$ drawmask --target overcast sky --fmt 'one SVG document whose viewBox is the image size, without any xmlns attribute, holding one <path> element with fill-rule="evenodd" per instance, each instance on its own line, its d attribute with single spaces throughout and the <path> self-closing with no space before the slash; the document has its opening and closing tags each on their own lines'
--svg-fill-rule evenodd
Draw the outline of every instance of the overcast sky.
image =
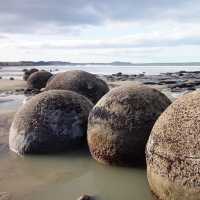
<svg viewBox="0 0 200 200">
<path fill-rule="evenodd" d="M 143 62 L 173 62 L 200 61 L 200 0 L 56 0 L 0 0 L 0 61 L 39 60 L 59 60 L 75 62 L 105 62 L 118 61 Z"/>
</svg>

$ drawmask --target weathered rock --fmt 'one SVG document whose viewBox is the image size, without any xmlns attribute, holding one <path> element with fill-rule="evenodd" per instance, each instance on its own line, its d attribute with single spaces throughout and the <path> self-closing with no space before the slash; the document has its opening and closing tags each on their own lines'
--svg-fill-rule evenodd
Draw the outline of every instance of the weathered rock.
<svg viewBox="0 0 200 200">
<path fill-rule="evenodd" d="M 97 161 L 110 164 L 129 165 L 135 165 L 144 163 L 145 157 L 145 146 L 155 121 L 170 103 L 170 100 L 166 96 L 155 89 L 142 85 L 137 85 L 130 84 L 115 88 L 114 88 L 101 99 L 92 110 L 90 113 L 88 123 L 88 130 L 87 135 L 89 147 L 92 155 Z"/>
<path fill-rule="evenodd" d="M 31 69 L 27 70 L 29 69 L 25 69 L 24 68 L 23 73 L 24 71 L 23 80 L 27 81 L 30 75 L 35 72 L 40 71 L 38 69 L 34 68 Z"/>
<path fill-rule="evenodd" d="M 49 79 L 51 78 L 52 74 L 50 72 L 46 71 L 37 71 L 39 72 L 35 72 L 30 75 L 27 81 L 27 90 L 32 90 L 37 89 L 35 90 L 40 90 L 40 89 L 45 87 Z"/>
<path fill-rule="evenodd" d="M 161 200 L 200 200 L 200 122 L 200 92 L 196 91 L 178 98 L 174 103 L 173 102 L 159 118 L 156 122 L 152 130 L 150 137 L 148 141 L 146 150 L 147 170 L 148 179 L 152 192 Z"/>
<path fill-rule="evenodd" d="M 69 90 L 74 91 L 83 95 L 87 97 L 94 103 L 96 103 L 103 95 L 109 91 L 109 89 L 107 85 L 102 79 L 98 78 L 94 75 L 87 72 L 76 70 L 72 70 L 74 71 L 69 71 L 62 73 L 57 74 L 54 78 L 47 83 L 46 90 L 56 89 Z"/>
<path fill-rule="evenodd" d="M 20 154 L 39 153 L 46 153 L 69 150 L 74 147 L 77 147 L 86 140 L 87 119 L 90 111 L 93 105 L 87 98 L 83 96 L 71 91 L 57 90 L 51 90 L 40 94 L 33 97 L 22 106 L 15 116 L 10 130 L 9 141 L 9 145 L 11 150 L 15 152 Z"/>
</svg>

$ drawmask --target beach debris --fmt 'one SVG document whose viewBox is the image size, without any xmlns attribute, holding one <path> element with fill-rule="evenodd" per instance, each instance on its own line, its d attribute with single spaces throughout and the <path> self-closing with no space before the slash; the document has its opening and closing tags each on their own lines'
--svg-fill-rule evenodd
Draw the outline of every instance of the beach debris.
<svg viewBox="0 0 200 200">
<path fill-rule="evenodd" d="M 176 199 L 177 200 L 196 200 L 200 199 L 200 122 L 200 93 L 196 91 L 184 95 L 180 97 L 169 106 L 157 120 L 151 132 L 146 149 L 147 173 L 149 183 L 151 190 L 159 199 L 168 200 Z"/>
<path fill-rule="evenodd" d="M 65 151 L 80 147 L 80 145 L 86 142 L 87 121 L 89 113 L 93 106 L 90 100 L 85 97 L 81 95 L 71 91 L 59 90 L 52 90 L 44 92 L 33 97 L 24 104 L 19 110 L 15 116 L 10 130 L 9 141 L 9 146 L 11 150 L 19 154 L 38 153 L 48 153 L 60 151 Z"/>
<path fill-rule="evenodd" d="M 87 136 L 89 148 L 93 158 L 100 162 L 108 164 L 125 165 L 133 165 L 144 164 L 145 158 L 145 146 L 153 126 L 156 120 L 159 116 L 171 103 L 169 99 L 163 94 L 157 90 L 143 85 L 127 84 L 113 89 L 101 98 L 91 111 L 89 116 Z"/>
<path fill-rule="evenodd" d="M 58 89 L 74 91 L 83 95 L 90 99 L 93 103 L 95 103 L 105 94 L 106 94 L 109 90 L 107 83 L 93 74 L 84 71 L 76 70 L 71 70 L 73 71 L 69 71 L 62 73 L 58 74 L 54 77 L 47 83 L 46 90 Z"/>
</svg>

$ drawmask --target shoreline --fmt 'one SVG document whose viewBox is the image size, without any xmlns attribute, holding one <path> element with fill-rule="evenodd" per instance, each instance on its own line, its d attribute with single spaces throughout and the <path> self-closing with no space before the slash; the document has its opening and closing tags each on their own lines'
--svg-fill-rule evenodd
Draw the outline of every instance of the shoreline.
<svg viewBox="0 0 200 200">
<path fill-rule="evenodd" d="M 107 82 L 110 88 L 116 87 L 125 84 L 129 82 L 137 84 L 144 84 L 153 87 L 162 91 L 166 91 L 173 94 L 178 93 L 182 94 L 191 91 L 200 89 L 200 71 L 179 71 L 177 72 L 161 73 L 158 75 L 146 75 L 145 73 L 137 74 L 124 74 L 120 72 L 110 75 L 103 75 L 97 74 L 97 76 L 101 78 Z M 0 94 L 8 94 L 6 95 L 15 94 L 24 94 L 24 90 L 26 89 L 26 82 L 22 80 L 16 79 L 12 80 L 6 79 L 0 79 Z"/>
</svg>

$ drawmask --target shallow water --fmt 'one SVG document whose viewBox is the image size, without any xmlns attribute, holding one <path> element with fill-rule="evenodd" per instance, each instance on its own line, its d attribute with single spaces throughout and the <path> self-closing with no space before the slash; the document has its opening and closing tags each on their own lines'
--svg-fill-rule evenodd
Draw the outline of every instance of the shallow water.
<svg viewBox="0 0 200 200">
<path fill-rule="evenodd" d="M 34 156 L 18 157 L 13 153 L 6 150 L 0 155 L 1 166 L 0 167 L 0 191 L 11 193 L 13 199 L 28 200 L 32 200 L 41 199 L 45 200 L 66 199 L 77 199 L 82 194 L 88 194 L 96 196 L 97 199 L 114 200 L 130 199 L 143 200 L 148 200 L 152 199 L 148 187 L 148 182 L 147 184 L 145 169 L 129 168 L 112 167 L 101 165 L 94 161 L 86 151 L 82 152 L 77 152 L 60 155 L 38 156 Z"/>
<path fill-rule="evenodd" d="M 16 200 L 56 200 L 54 199 L 63 200 L 76 200 L 80 195 L 85 194 L 96 196 L 97 199 L 101 200 L 123 200 L 121 199 L 130 200 L 152 200 L 151 195 L 149 191 L 148 184 L 146 177 L 146 169 L 115 167 L 105 166 L 94 161 L 87 150 L 81 150 L 65 154 L 53 155 L 23 156 L 19 156 L 8 150 L 8 144 L 2 143 L 0 139 L 0 200 L 1 198 L 1 193 L 11 195 L 11 199 Z M 22 102 L 23 98 L 20 97 L 6 103 L 0 103 L 0 110 L 5 112 L 8 108 L 15 110 Z M 6 98 L 12 98 L 12 96 Z"/>
<path fill-rule="evenodd" d="M 16 110 L 22 103 L 22 102 L 24 99 L 25 98 L 24 95 L 14 95 L 0 94 L 0 110 Z"/>
</svg>

